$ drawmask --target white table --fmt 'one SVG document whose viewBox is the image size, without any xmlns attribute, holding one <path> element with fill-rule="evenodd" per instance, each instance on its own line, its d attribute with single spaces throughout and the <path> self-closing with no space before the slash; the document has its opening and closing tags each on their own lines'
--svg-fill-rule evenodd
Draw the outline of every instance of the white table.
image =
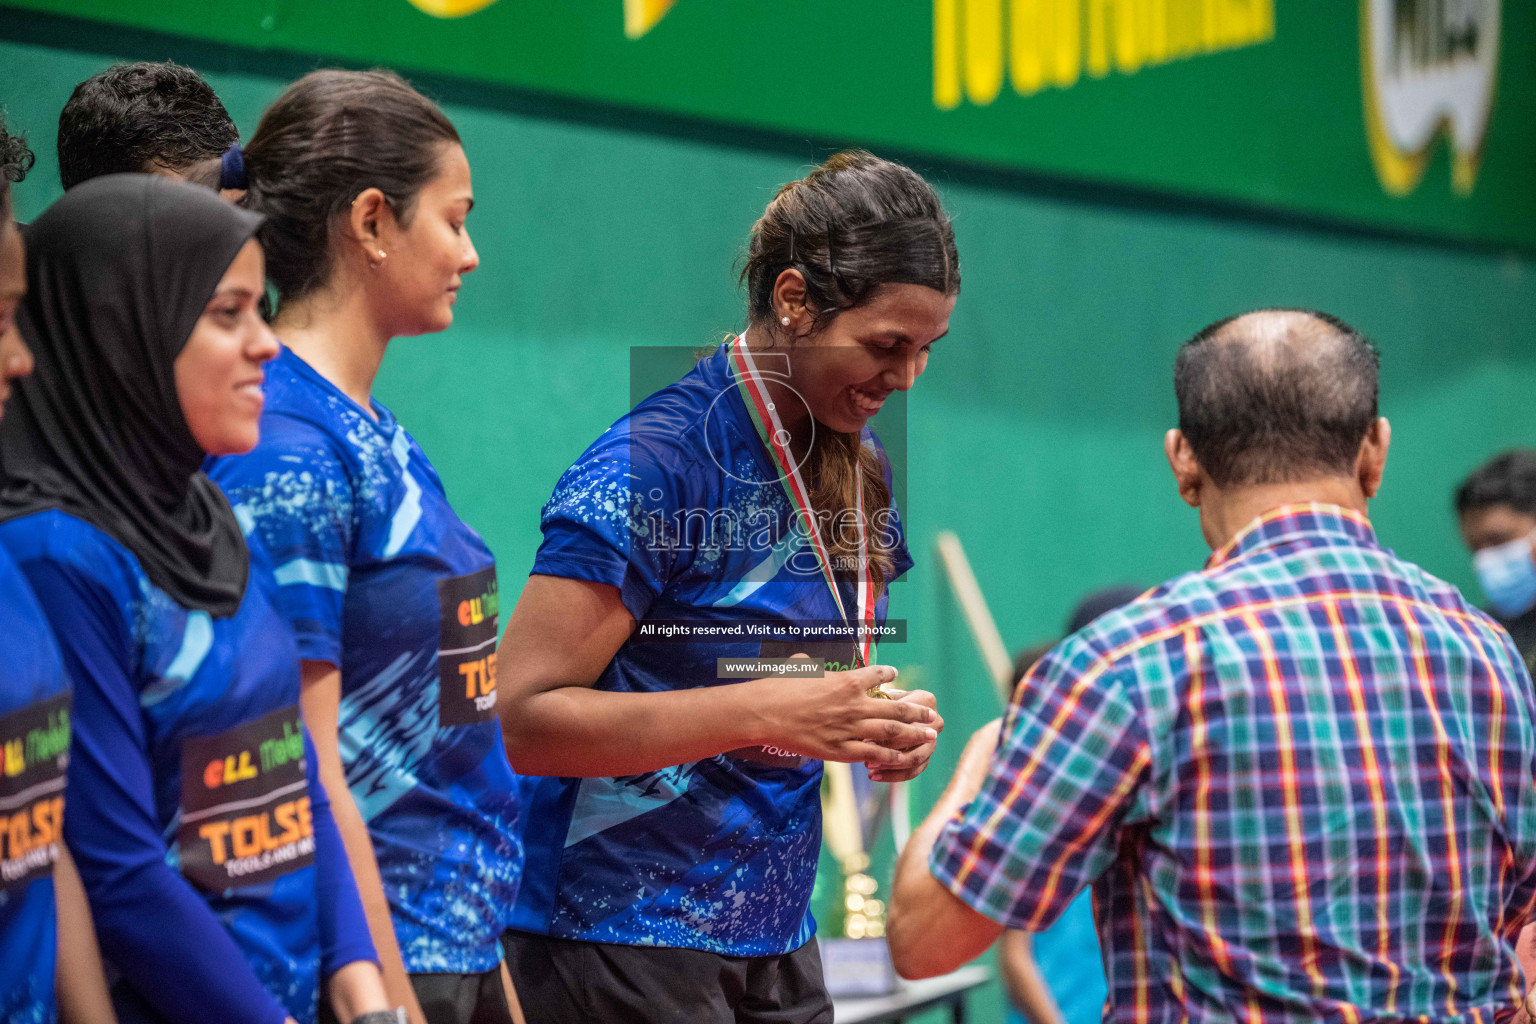
<svg viewBox="0 0 1536 1024">
<path fill-rule="evenodd" d="M 834 1001 L 834 1024 L 899 1024 L 910 1016 L 935 1007 L 949 1005 L 954 1024 L 964 1024 L 966 1019 L 965 1000 L 969 992 L 990 980 L 990 972 L 985 966 L 971 965 L 942 976 L 918 981 L 902 981 L 897 992 L 885 996 L 839 999 Z"/>
</svg>

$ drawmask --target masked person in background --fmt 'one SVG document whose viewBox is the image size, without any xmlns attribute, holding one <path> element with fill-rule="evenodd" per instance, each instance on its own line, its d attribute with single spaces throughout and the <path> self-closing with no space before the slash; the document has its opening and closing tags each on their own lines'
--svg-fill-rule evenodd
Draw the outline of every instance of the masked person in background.
<svg viewBox="0 0 1536 1024">
<path fill-rule="evenodd" d="M 263 366 L 278 350 L 256 307 L 265 285 L 257 215 L 236 209 L 204 189 L 147 174 L 108 175 L 73 188 L 28 228 L 28 291 L 19 324 L 36 357 L 36 373 L 18 384 L 0 423 L 0 543 L 20 567 L 55 633 L 74 697 L 65 824 L 107 960 L 116 973 L 112 994 L 120 1020 L 150 1024 L 313 1024 L 323 994 L 342 1020 L 358 1024 L 393 1023 L 351 875 L 299 716 L 299 664 L 292 631 L 275 607 L 273 571 L 220 491 L 199 470 L 207 454 L 244 451 L 257 443 Z"/>
<path fill-rule="evenodd" d="M 1503 453 L 1474 470 L 1456 491 L 1455 506 L 1463 539 L 1473 555 L 1473 564 L 1480 585 L 1489 602 L 1489 612 L 1507 629 L 1528 664 L 1536 654 L 1536 559 L 1532 552 L 1536 542 L 1536 450 L 1520 449 Z"/>
<path fill-rule="evenodd" d="M 61 834 L 70 728 L 70 689 L 49 624 L 18 567 L 0 546 L 0 609 L 4 656 L 0 660 L 0 748 L 5 755 L 0 777 L 0 930 L 0 1020 L 10 1024 L 51 1024 L 60 1015 L 66 1024 L 110 1024 L 113 1018 L 84 891 Z M 11 185 L 22 180 L 34 161 L 23 138 L 9 134 L 0 120 L 0 420 L 12 385 L 33 370 L 33 358 L 16 326 L 16 313 L 26 291 L 23 239 L 12 215 Z"/>
</svg>

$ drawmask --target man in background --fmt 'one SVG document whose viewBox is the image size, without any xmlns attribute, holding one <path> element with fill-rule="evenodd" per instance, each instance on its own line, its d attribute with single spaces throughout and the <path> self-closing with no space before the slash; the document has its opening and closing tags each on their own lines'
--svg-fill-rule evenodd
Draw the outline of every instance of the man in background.
<svg viewBox="0 0 1536 1024">
<path fill-rule="evenodd" d="M 1490 602 L 1489 613 L 1507 629 L 1528 665 L 1536 654 L 1536 562 L 1533 558 L 1533 540 L 1536 536 L 1536 450 L 1508 450 L 1476 469 L 1459 487 L 1454 498 L 1462 537 L 1474 557 L 1474 566 L 1481 588 Z"/>
<path fill-rule="evenodd" d="M 1273 1024 L 1323 1020 L 1507 1020 L 1522 1004 L 1526 989 L 1515 945 L 1536 904 L 1536 695 L 1509 635 L 1449 586 L 1381 547 L 1365 514 L 1384 472 L 1391 428 L 1378 414 L 1378 354 L 1352 327 L 1324 314 L 1271 309 L 1212 324 L 1181 347 L 1174 372 L 1179 424 L 1164 440 L 1180 496 L 1199 511 L 1200 528 L 1213 553 L 1203 570 L 1179 576 L 1061 643 L 1024 678 L 1006 719 L 975 734 L 946 793 L 899 857 L 887 934 L 896 968 L 909 978 L 944 973 L 982 952 L 1005 927 L 1042 930 L 1091 884 L 1108 983 L 1107 1021 Z"/>
<path fill-rule="evenodd" d="M 83 81 L 75 89 L 60 115 L 57 145 L 60 178 L 65 191 L 90 178 L 113 173 L 144 172 L 184 178 L 191 169 L 223 154 L 240 141 L 235 124 L 211 87 L 192 69 L 170 62 L 139 62 L 114 66 Z"/>
</svg>

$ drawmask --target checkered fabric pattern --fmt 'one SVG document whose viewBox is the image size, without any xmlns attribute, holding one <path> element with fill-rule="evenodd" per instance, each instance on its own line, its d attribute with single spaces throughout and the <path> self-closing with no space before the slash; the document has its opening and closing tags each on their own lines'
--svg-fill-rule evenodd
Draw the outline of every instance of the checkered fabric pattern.
<svg viewBox="0 0 1536 1024">
<path fill-rule="evenodd" d="M 1261 516 L 1198 572 L 1175 579 L 1064 641 L 1021 682 L 981 794 L 949 824 L 930 858 L 932 873 L 969 906 L 1009 927 L 1040 931 L 1090 883 L 1109 986 L 1106 1020 L 1127 1022 L 1368 1020 L 1501 1021 L 1512 1015 L 1523 991 L 1513 945 L 1536 904 L 1536 696 L 1508 635 L 1453 589 L 1379 546 L 1368 520 L 1334 505 L 1292 505 Z"/>
</svg>

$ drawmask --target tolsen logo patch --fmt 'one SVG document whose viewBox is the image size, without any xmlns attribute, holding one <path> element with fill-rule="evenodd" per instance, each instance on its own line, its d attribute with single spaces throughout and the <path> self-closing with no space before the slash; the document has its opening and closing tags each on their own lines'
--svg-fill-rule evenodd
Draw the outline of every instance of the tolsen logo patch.
<svg viewBox="0 0 1536 1024">
<path fill-rule="evenodd" d="M 313 862 L 314 838 L 306 777 L 302 726 L 297 706 L 291 706 L 212 737 L 192 737 L 184 742 L 182 756 L 183 786 L 182 816 L 177 835 L 182 874 L 206 892 L 267 882 Z"/>
<path fill-rule="evenodd" d="M 499 604 L 496 571 L 493 565 L 472 574 L 439 580 L 437 584 L 441 611 L 439 659 L 440 691 L 440 723 L 444 726 L 471 725 L 493 718 L 496 696 L 496 648 Z"/>
<path fill-rule="evenodd" d="M 70 738 L 70 695 L 65 693 L 20 709 L 0 719 L 0 743 L 4 743 L 0 761 L 0 891 L 19 891 L 35 878 L 50 873 L 58 857 L 62 833 L 65 776 Z"/>
</svg>

